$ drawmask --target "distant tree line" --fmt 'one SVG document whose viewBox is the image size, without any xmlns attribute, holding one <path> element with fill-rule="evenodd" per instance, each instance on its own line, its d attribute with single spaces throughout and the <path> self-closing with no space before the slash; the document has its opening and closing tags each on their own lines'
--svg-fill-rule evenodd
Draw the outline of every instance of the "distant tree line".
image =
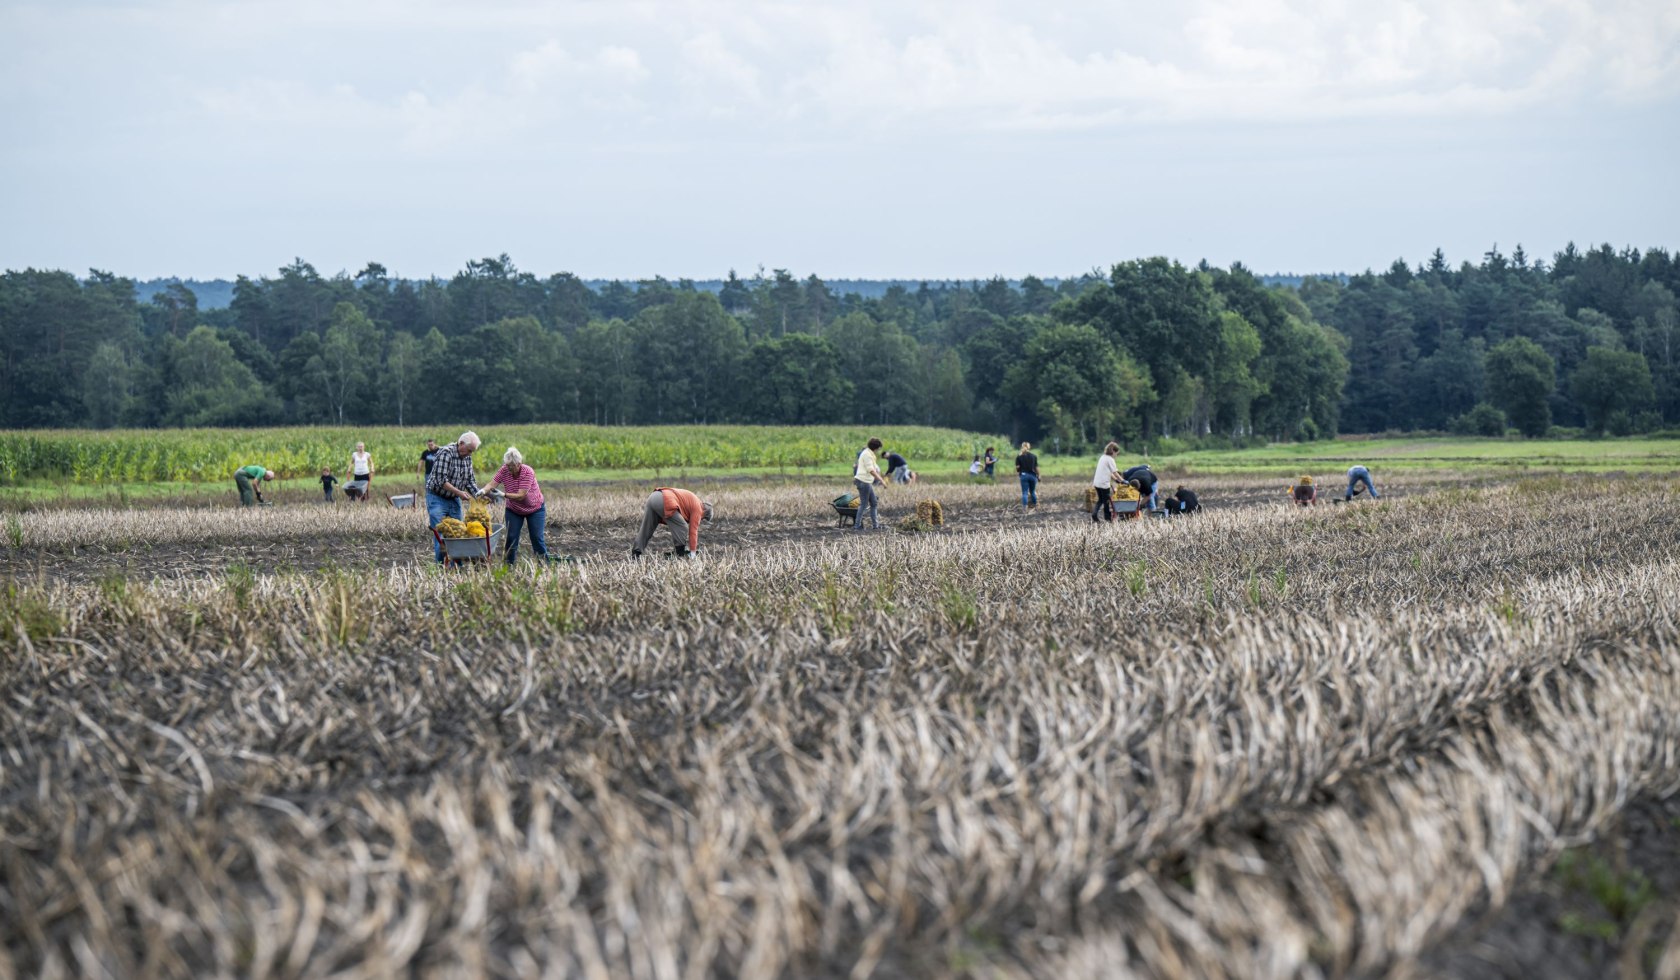
<svg viewBox="0 0 1680 980">
<path fill-rule="evenodd" d="M 1416 269 L 1397 261 L 1386 272 L 1356 275 L 1341 283 L 1307 279 L 1298 292 L 1316 320 L 1330 325 L 1345 339 L 1350 371 L 1342 403 L 1342 427 L 1357 432 L 1454 428 L 1466 432 L 1503 432 L 1506 423 L 1533 437 L 1544 434 L 1552 424 L 1620 434 L 1651 430 L 1680 421 L 1680 327 L 1675 294 L 1680 290 L 1680 257 L 1659 249 L 1617 251 L 1606 245 L 1582 252 L 1571 243 L 1548 264 L 1528 259 L 1520 246 L 1508 257 L 1494 247 L 1476 264 L 1450 268 L 1440 250 Z"/>
<path fill-rule="evenodd" d="M 193 290 L 177 282 L 139 304 L 133 281 L 97 270 L 82 280 L 62 271 L 10 271 L 0 278 L 0 427 L 241 426 L 292 423 L 576 422 L 606 424 L 713 423 L 915 423 L 1006 432 L 1075 448 L 1106 438 L 1303 439 L 1350 431 L 1424 428 L 1543 434 L 1552 423 L 1621 432 L 1672 424 L 1680 410 L 1673 350 L 1680 262 L 1661 252 L 1576 251 L 1572 245 L 1548 265 L 1490 251 L 1479 265 L 1449 269 L 1439 252 L 1425 265 L 1272 288 L 1240 265 L 1222 269 L 1150 258 L 1051 284 L 1036 278 L 890 288 L 881 296 L 838 295 L 816 276 L 730 274 L 716 292 L 660 278 L 592 287 L 569 273 L 540 278 L 503 256 L 470 262 L 451 279 L 394 279 L 376 262 L 352 275 L 325 276 L 300 259 L 270 277 L 238 279 L 226 309 L 199 309 Z"/>
</svg>

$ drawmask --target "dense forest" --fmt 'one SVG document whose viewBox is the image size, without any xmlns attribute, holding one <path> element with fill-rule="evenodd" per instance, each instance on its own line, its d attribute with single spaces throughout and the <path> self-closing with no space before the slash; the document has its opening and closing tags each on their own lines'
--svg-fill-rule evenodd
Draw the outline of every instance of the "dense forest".
<svg viewBox="0 0 1680 980">
<path fill-rule="evenodd" d="M 506 255 L 471 262 L 451 279 L 397 280 L 375 262 L 354 275 L 325 276 L 300 259 L 269 277 L 237 279 L 229 306 L 202 310 L 190 287 L 176 283 L 140 303 L 133 281 L 106 272 L 8 271 L 0 280 L 0 427 L 237 426 L 293 423 L 574 422 L 632 424 L 733 422 L 930 424 L 1008 433 L 1075 448 L 1103 439 L 1310 439 L 1346 431 L 1433 430 L 1541 436 L 1559 426 L 1617 433 L 1654 430 L 1680 421 L 1680 374 L 1675 367 L 1680 254 L 1570 246 L 1548 263 L 1494 250 L 1452 269 L 1439 251 L 1421 265 L 1271 287 L 1244 268 L 1187 267 L 1160 257 L 1131 261 L 1077 279 L 895 285 L 869 298 L 780 270 L 743 279 L 731 272 L 716 290 L 660 279 L 592 285 L 564 272 L 543 278 L 518 269 Z"/>
</svg>

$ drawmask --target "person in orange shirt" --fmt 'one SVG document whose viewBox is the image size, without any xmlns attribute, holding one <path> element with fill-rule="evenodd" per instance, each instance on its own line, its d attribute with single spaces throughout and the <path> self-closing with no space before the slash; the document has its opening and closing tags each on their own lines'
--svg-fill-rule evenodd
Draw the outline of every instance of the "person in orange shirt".
<svg viewBox="0 0 1680 980">
<path fill-rule="evenodd" d="M 632 550 L 632 557 L 640 557 L 661 523 L 669 529 L 674 546 L 673 553 L 680 556 L 698 553 L 699 522 L 711 520 L 713 507 L 688 490 L 673 488 L 657 488 L 646 500 L 641 528 Z"/>
</svg>

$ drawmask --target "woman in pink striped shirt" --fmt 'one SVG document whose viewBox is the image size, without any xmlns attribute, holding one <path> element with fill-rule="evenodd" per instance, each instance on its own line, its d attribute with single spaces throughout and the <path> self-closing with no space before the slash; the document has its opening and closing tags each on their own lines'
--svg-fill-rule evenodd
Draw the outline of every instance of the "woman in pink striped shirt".
<svg viewBox="0 0 1680 980">
<path fill-rule="evenodd" d="M 528 527 L 532 547 L 539 561 L 550 561 L 545 542 L 546 509 L 544 500 L 532 468 L 524 463 L 522 455 L 517 448 L 510 447 L 504 455 L 504 464 L 485 489 L 486 494 L 500 485 L 505 492 L 507 525 L 505 556 L 507 564 L 511 567 L 516 559 L 522 526 Z"/>
</svg>

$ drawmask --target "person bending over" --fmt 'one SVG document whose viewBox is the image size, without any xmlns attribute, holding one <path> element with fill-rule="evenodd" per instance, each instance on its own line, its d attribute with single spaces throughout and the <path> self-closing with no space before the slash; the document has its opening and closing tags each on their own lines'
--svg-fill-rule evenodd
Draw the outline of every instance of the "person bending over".
<svg viewBox="0 0 1680 980">
<path fill-rule="evenodd" d="M 1148 507 L 1151 511 L 1159 508 L 1159 500 L 1157 490 L 1157 478 L 1148 464 L 1140 464 L 1124 471 L 1121 475 L 1122 479 L 1128 482 L 1136 481 L 1142 496 L 1147 499 Z"/>
<path fill-rule="evenodd" d="M 435 528 L 439 522 L 448 517 L 460 519 L 463 513 L 463 502 L 479 495 L 472 457 L 481 444 L 480 438 L 472 431 L 463 432 L 455 444 L 439 449 L 425 483 L 427 511 L 429 526 Z M 444 559 L 442 542 L 438 541 L 434 546 L 434 560 L 441 565 Z"/>
<path fill-rule="evenodd" d="M 254 464 L 239 468 L 235 473 L 235 480 L 242 506 L 251 507 L 258 503 L 268 503 L 263 498 L 260 486 L 262 482 L 272 481 L 276 475 L 270 470 Z"/>
<path fill-rule="evenodd" d="M 1344 502 L 1349 501 L 1360 491 L 1355 487 L 1363 483 L 1363 490 L 1368 491 L 1373 499 L 1380 499 L 1380 495 L 1372 482 L 1368 468 L 1363 465 L 1353 465 L 1347 472 L 1347 487 Z"/>
<path fill-rule="evenodd" d="M 699 523 L 712 520 L 713 504 L 702 500 L 689 490 L 676 488 L 658 488 L 646 499 L 641 527 L 632 550 L 632 557 L 639 559 L 660 525 L 668 528 L 674 546 L 672 554 L 682 557 L 698 554 Z"/>
<path fill-rule="evenodd" d="M 906 458 L 895 451 L 889 451 L 884 454 L 884 459 L 887 464 L 886 477 L 895 483 L 904 484 L 910 483 L 910 471 Z"/>
<path fill-rule="evenodd" d="M 1165 502 L 1167 512 L 1174 515 L 1194 513 L 1201 508 L 1198 497 L 1196 493 L 1181 485 L 1176 488 L 1174 495 Z"/>
<path fill-rule="evenodd" d="M 1296 506 L 1305 507 L 1317 505 L 1317 487 L 1310 475 L 1303 475 L 1292 487 L 1287 490 Z"/>
</svg>

